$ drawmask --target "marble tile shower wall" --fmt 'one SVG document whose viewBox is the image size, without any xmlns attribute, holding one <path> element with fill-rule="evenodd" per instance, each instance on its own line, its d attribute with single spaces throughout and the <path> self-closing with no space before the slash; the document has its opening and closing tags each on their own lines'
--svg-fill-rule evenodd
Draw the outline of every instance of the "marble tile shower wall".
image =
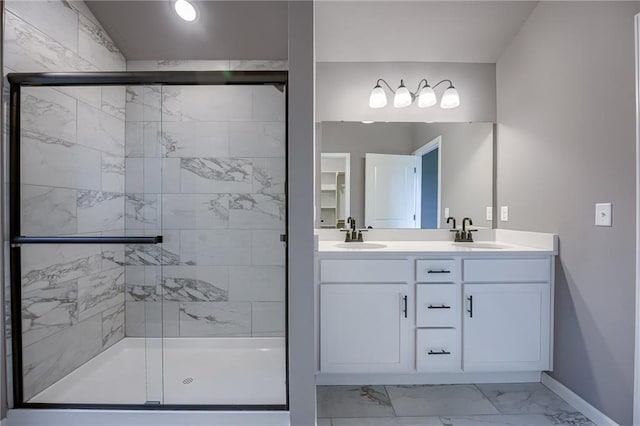
<svg viewBox="0 0 640 426">
<path fill-rule="evenodd" d="M 162 233 L 165 237 L 163 247 L 130 247 L 126 253 L 126 336 L 156 335 L 189 337 L 204 336 L 284 336 L 285 302 L 284 245 L 278 240 L 285 228 L 285 126 L 284 94 L 270 86 L 166 86 L 160 87 L 129 87 L 127 93 L 126 120 L 126 227 L 128 232 Z M 197 62 L 156 61 L 154 68 L 146 64 L 135 69 L 192 69 Z M 211 60 L 197 69 L 215 69 Z M 161 272 L 155 264 L 165 264 Z"/>
<path fill-rule="evenodd" d="M 26 235 L 115 235 L 124 233 L 125 183 L 125 87 L 84 87 L 80 88 L 23 88 L 21 113 L 22 165 L 22 233 Z M 22 302 L 24 397 L 28 399 L 124 337 L 124 247 L 108 245 L 26 245 L 22 249 Z M 126 69 L 126 60 L 82 1 L 21 1 L 5 0 L 4 72 L 122 71 Z"/>
</svg>

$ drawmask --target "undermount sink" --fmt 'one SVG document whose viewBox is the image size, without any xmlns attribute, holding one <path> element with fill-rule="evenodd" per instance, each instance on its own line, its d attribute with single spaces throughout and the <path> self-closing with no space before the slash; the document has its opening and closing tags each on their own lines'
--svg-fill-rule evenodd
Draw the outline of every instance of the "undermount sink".
<svg viewBox="0 0 640 426">
<path fill-rule="evenodd" d="M 349 242 L 351 243 L 346 243 L 336 244 L 336 247 L 340 248 L 353 249 L 378 249 L 388 247 L 384 244 L 375 243 L 361 242 Z"/>
<path fill-rule="evenodd" d="M 454 242 L 453 245 L 455 246 L 471 248 L 484 249 L 492 249 L 496 250 L 503 249 L 507 248 L 507 246 L 500 244 L 488 242 Z"/>
</svg>

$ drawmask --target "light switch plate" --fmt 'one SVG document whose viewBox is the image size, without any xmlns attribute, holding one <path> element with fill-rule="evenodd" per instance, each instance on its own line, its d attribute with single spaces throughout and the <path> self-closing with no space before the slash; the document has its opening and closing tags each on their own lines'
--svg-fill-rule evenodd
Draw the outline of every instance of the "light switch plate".
<svg viewBox="0 0 640 426">
<path fill-rule="evenodd" d="M 504 222 L 508 221 L 508 217 L 509 215 L 508 210 L 508 206 L 501 206 L 500 215 L 500 220 Z"/>
<path fill-rule="evenodd" d="M 595 206 L 595 226 L 610 227 L 612 226 L 612 203 L 597 203 Z"/>
<path fill-rule="evenodd" d="M 444 210 L 444 214 L 445 218 L 451 217 L 450 216 L 450 211 L 448 207 L 445 207 Z"/>
<path fill-rule="evenodd" d="M 492 221 L 492 207 L 486 207 L 486 220 L 490 221 L 491 219 Z"/>
</svg>

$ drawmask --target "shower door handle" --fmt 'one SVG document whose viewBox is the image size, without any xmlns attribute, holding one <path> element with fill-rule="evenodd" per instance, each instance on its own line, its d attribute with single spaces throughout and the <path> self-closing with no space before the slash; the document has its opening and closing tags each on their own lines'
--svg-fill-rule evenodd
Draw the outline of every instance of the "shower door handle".
<svg viewBox="0 0 640 426">
<path fill-rule="evenodd" d="M 158 244 L 163 242 L 163 236 L 158 236 L 149 237 L 141 236 L 113 236 L 97 237 L 67 236 L 55 237 L 49 236 L 18 236 L 13 238 L 11 242 L 14 244 Z"/>
</svg>

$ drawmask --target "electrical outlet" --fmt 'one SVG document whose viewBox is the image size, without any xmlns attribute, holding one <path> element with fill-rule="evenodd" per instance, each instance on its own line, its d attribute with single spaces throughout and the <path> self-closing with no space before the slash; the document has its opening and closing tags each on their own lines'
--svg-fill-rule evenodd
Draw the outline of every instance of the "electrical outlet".
<svg viewBox="0 0 640 426">
<path fill-rule="evenodd" d="M 491 221 L 492 219 L 492 207 L 486 207 L 486 220 Z"/>
<path fill-rule="evenodd" d="M 444 210 L 444 214 L 445 218 L 451 217 L 450 216 L 450 211 L 448 207 L 445 207 Z"/>
<path fill-rule="evenodd" d="M 508 221 L 509 216 L 508 207 L 509 206 L 501 206 L 500 215 L 500 220 L 504 222 Z"/>
<path fill-rule="evenodd" d="M 612 226 L 612 203 L 597 203 L 595 206 L 595 226 L 610 227 Z"/>
</svg>

